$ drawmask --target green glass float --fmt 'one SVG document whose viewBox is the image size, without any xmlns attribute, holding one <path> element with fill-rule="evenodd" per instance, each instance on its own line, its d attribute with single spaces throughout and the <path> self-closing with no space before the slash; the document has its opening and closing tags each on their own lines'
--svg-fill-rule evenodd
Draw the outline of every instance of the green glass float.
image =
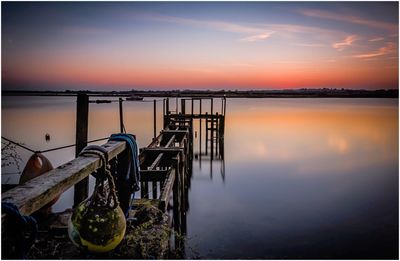
<svg viewBox="0 0 400 261">
<path fill-rule="evenodd" d="M 126 228 L 126 221 L 125 216 L 119 204 L 115 191 L 114 179 L 106 168 L 106 179 L 100 172 L 96 173 L 96 182 L 95 189 L 91 197 L 79 204 L 75 209 L 68 223 L 68 234 L 73 243 L 81 249 L 87 251 L 95 253 L 103 253 L 108 252 L 117 247 L 124 237 Z"/>
</svg>

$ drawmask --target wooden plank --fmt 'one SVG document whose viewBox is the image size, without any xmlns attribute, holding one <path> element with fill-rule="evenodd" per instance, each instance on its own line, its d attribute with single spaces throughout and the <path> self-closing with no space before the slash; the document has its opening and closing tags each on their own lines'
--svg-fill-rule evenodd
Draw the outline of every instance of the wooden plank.
<svg viewBox="0 0 400 261">
<path fill-rule="evenodd" d="M 157 167 L 158 166 L 164 154 L 162 153 L 161 152 L 150 166 L 149 168 L 150 170 L 154 170 L 156 166 Z"/>
<path fill-rule="evenodd" d="M 153 140 L 148 146 L 149 147 L 156 147 L 160 142 L 163 136 L 163 133 L 161 133 L 154 139 Z"/>
<path fill-rule="evenodd" d="M 97 157 L 83 157 L 81 156 L 48 172 L 21 185 L 2 194 L 2 201 L 15 204 L 18 208 L 21 214 L 28 215 L 39 209 L 48 203 L 60 194 L 84 178 L 88 177 L 91 173 L 101 166 L 101 160 Z M 107 150 L 109 159 L 116 157 L 119 153 L 123 152 L 126 146 L 124 141 L 110 141 L 102 146 Z"/>
<path fill-rule="evenodd" d="M 143 151 L 146 152 L 155 152 L 172 153 L 178 153 L 183 152 L 183 148 L 171 147 L 156 147 L 152 148 L 144 148 Z"/>
<path fill-rule="evenodd" d="M 189 130 L 185 129 L 187 130 L 163 130 L 160 132 L 167 134 L 176 134 L 180 135 L 179 134 L 183 135 L 189 132 Z"/>
<path fill-rule="evenodd" d="M 171 144 L 172 146 L 175 140 L 175 137 L 177 136 L 173 135 L 171 137 L 165 146 L 165 147 L 169 148 L 167 147 L 171 147 Z"/>
<path fill-rule="evenodd" d="M 171 171 L 168 176 L 167 180 L 164 183 L 161 194 L 160 199 L 160 209 L 163 209 L 161 210 L 166 211 L 171 194 L 173 187 L 173 186 L 175 179 L 175 175 L 176 171 Z"/>
<path fill-rule="evenodd" d="M 141 175 L 140 180 L 141 182 L 156 181 L 161 181 L 161 182 L 165 181 L 166 178 L 169 170 L 142 170 L 140 171 Z"/>
<path fill-rule="evenodd" d="M 192 114 L 194 115 L 188 114 L 171 114 L 169 115 L 171 119 L 177 118 L 182 119 L 187 119 L 194 118 L 192 119 L 204 118 L 202 119 L 209 118 L 218 118 L 222 116 L 220 115 L 210 114 L 204 113 L 206 114 L 199 113 L 201 114 Z"/>
</svg>

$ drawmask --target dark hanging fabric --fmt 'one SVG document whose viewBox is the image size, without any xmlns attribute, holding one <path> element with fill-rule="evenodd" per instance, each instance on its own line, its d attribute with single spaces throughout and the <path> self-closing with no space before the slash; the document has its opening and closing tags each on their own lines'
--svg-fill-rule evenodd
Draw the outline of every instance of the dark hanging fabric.
<svg viewBox="0 0 400 261">
<path fill-rule="evenodd" d="M 14 204 L 6 202 L 2 202 L 1 210 L 2 214 L 6 214 L 4 222 L 2 225 L 2 259 L 25 259 L 26 255 L 30 248 L 33 244 L 36 237 L 37 231 L 37 222 L 33 217 L 21 215 L 18 209 Z"/>
<path fill-rule="evenodd" d="M 112 172 L 114 176 L 118 193 L 118 197 L 120 201 L 120 205 L 126 216 L 129 214 L 130 200 L 134 197 L 134 193 L 140 189 L 139 183 L 140 181 L 140 171 L 139 158 L 138 147 L 135 139 L 133 135 L 120 133 L 122 134 L 111 134 L 109 141 L 126 141 L 128 149 L 124 152 L 117 156 L 111 165 L 112 169 Z"/>
</svg>

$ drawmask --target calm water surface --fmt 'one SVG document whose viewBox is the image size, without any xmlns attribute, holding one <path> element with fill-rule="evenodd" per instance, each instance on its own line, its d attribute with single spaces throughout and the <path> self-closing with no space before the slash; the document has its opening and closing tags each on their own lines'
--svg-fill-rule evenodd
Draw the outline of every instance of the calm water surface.
<svg viewBox="0 0 400 261">
<path fill-rule="evenodd" d="M 194 159 L 193 173 L 189 196 L 189 210 L 187 214 L 187 229 L 186 252 L 188 258 L 229 259 L 312 258 L 397 258 L 398 248 L 398 99 L 229 99 L 227 108 L 224 150 L 225 160 Z M 2 97 L 2 135 L 24 143 L 29 147 L 42 150 L 56 146 L 74 143 L 75 127 L 75 104 L 73 98 Z M 137 135 L 140 146 L 146 146 L 152 138 L 152 103 L 133 102 L 124 104 L 126 130 Z M 118 118 L 118 103 L 102 105 L 90 105 L 89 126 L 89 139 L 101 138 L 119 131 Z M 74 158 L 74 148 L 45 154 L 57 166 Z M 14 168 L 2 168 L 2 183 L 19 181 Z M 71 205 L 73 195 L 70 189 L 54 207 L 57 212 Z M 159 102 L 157 125 L 161 128 L 162 106 Z M 18 150 L 24 162 L 31 155 L 25 151 Z M 47 144 L 44 139 L 45 132 L 51 134 L 51 141 Z M 194 142 L 196 154 L 199 149 L 199 134 Z"/>
</svg>

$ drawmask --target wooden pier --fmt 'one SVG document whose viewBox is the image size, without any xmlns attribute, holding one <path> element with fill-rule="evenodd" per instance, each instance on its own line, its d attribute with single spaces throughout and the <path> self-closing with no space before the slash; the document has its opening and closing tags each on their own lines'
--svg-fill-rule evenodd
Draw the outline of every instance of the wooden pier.
<svg viewBox="0 0 400 261">
<path fill-rule="evenodd" d="M 140 163 L 140 199 L 138 194 L 130 203 L 133 207 L 130 215 L 135 217 L 135 209 L 140 205 L 149 203 L 170 216 L 170 225 L 177 234 L 184 236 L 186 232 L 186 214 L 189 208 L 188 195 L 192 170 L 193 152 L 193 122 L 199 119 L 200 129 L 200 156 L 209 155 L 212 161 L 214 157 L 223 158 L 223 143 L 225 124 L 226 98 L 221 98 L 221 111 L 214 113 L 213 98 L 184 98 L 180 99 L 180 112 L 178 108 L 178 97 L 175 101 L 176 109 L 174 114 L 170 109 L 170 98 L 163 99 L 163 128 L 147 147 L 140 149 L 139 159 Z M 74 206 L 88 197 L 88 176 L 101 167 L 101 160 L 96 157 L 78 156 L 79 152 L 86 146 L 87 138 L 89 97 L 84 93 L 78 93 L 77 98 L 77 125 L 76 138 L 77 142 L 76 151 L 77 157 L 71 161 L 64 164 L 38 177 L 7 191 L 2 194 L 2 202 L 8 202 L 14 204 L 22 215 L 30 215 L 41 208 L 71 187 L 75 185 Z M 109 141 L 101 146 L 106 149 L 109 161 L 112 162 L 116 157 L 123 158 L 128 149 L 124 141 Z M 202 124 L 205 120 L 205 154 L 201 152 Z M 182 248 L 183 241 L 182 237 L 175 237 L 174 248 Z M 205 99 L 210 101 L 210 110 L 204 110 L 202 103 Z M 123 130 L 122 103 L 120 100 L 120 117 L 121 133 Z M 156 127 L 156 105 L 154 101 L 154 130 Z M 189 100 L 191 107 L 190 113 L 186 113 L 186 104 Z M 194 113 L 195 105 L 198 101 L 199 106 L 198 113 Z M 2 214 L 2 222 L 6 217 Z"/>
</svg>

